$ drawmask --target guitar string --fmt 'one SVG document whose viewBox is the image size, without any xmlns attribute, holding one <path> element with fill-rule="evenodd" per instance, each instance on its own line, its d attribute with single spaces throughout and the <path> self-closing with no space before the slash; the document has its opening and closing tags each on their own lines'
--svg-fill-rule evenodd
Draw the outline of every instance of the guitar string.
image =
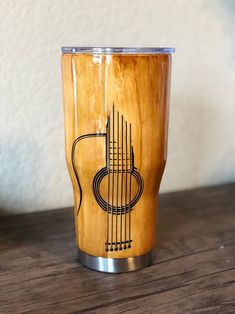
<svg viewBox="0 0 235 314">
<path fill-rule="evenodd" d="M 131 180 L 131 176 L 133 165 L 132 147 L 131 132 L 131 123 L 128 129 L 128 124 L 125 120 L 125 159 L 125 164 L 123 165 L 123 139 L 124 135 L 123 124 L 124 120 L 122 114 L 121 123 L 121 147 L 122 149 L 120 154 L 119 150 L 120 146 L 119 144 L 120 138 L 120 133 L 119 129 L 120 125 L 119 117 L 119 113 L 117 110 L 117 148 L 115 148 L 115 116 L 114 103 L 113 106 L 113 111 L 112 118 L 113 122 L 112 133 L 112 158 L 110 158 L 110 149 L 109 149 L 108 160 L 108 203 L 109 205 L 110 191 L 110 173 L 112 173 L 112 197 L 111 214 L 112 218 L 111 233 L 111 246 L 110 250 L 113 251 L 113 246 L 115 243 L 115 250 L 118 250 L 118 241 L 120 245 L 120 251 L 122 248 L 122 242 L 124 243 L 124 249 L 127 248 L 126 244 L 129 243 L 128 246 L 130 249 L 131 245 Z M 125 242 L 122 241 L 122 225 L 123 225 L 122 218 L 123 190 L 123 182 L 124 184 L 123 175 L 124 171 L 123 166 L 125 167 L 125 200 L 124 211 L 125 219 L 124 223 L 125 227 L 124 234 L 125 232 Z M 113 241 L 114 230 L 114 226 L 113 217 L 114 212 L 115 179 L 115 173 L 117 173 L 116 198 L 116 242 Z M 119 166 L 121 166 L 121 204 L 118 208 L 119 186 Z M 106 248 L 108 251 L 109 239 L 109 209 L 107 204 L 107 244 Z M 108 129 L 107 131 L 109 147 L 110 148 L 111 141 L 110 140 L 110 116 L 108 116 Z M 120 207 L 120 243 L 118 240 L 118 211 Z M 117 160 L 117 169 L 115 172 L 114 165 L 115 167 L 114 160 Z M 129 216 L 128 223 L 128 230 L 127 227 L 127 215 Z M 121 153 L 121 162 L 120 164 L 119 156 Z M 112 170 L 110 170 L 110 165 L 112 165 Z M 115 159 L 115 154 L 117 154 L 117 158 Z M 128 159 L 129 161 L 129 170 L 128 167 Z M 127 237 L 127 229 L 128 231 L 128 240 Z M 128 172 L 129 174 L 129 181 L 128 178 Z M 129 189 L 128 186 L 128 180 L 129 182 Z M 127 146 L 129 141 L 129 147 Z M 129 154 L 130 158 L 127 158 Z M 116 149 L 116 152 L 113 150 Z"/>
<path fill-rule="evenodd" d="M 125 176 L 125 234 L 124 249 L 126 249 L 126 217 L 127 201 L 127 169 L 128 171 L 127 166 L 127 121 L 125 121 L 125 132 L 126 130 L 125 135 L 125 173 L 126 171 Z"/>
<path fill-rule="evenodd" d="M 110 189 L 110 114 L 108 115 L 107 130 L 107 143 L 106 141 L 107 150 L 106 152 L 107 156 L 108 174 L 108 192 L 107 213 L 107 236 L 106 251 L 110 250 L 109 249 L 109 215 L 109 207 Z"/>
<path fill-rule="evenodd" d="M 122 212 L 123 196 L 123 116 L 122 114 L 121 121 L 121 197 L 120 214 L 120 250 L 122 250 Z"/>
<path fill-rule="evenodd" d="M 114 163 L 114 161 L 113 159 L 112 162 L 112 198 L 111 215 L 112 220 L 111 231 L 111 245 L 110 250 L 113 251 L 113 211 L 114 195 L 114 165 L 113 167 Z M 112 141 L 112 157 L 114 160 L 114 104 L 113 105 L 113 118 L 112 116 L 113 120 Z"/>
<path fill-rule="evenodd" d="M 117 111 L 117 151 L 117 178 L 116 185 L 117 183 L 116 190 L 116 238 L 115 249 L 117 252 L 118 248 L 117 244 L 118 226 L 118 204 L 119 186 L 119 111 Z"/>
<path fill-rule="evenodd" d="M 131 176 L 132 166 L 132 151 L 131 144 L 132 146 L 131 139 L 131 125 L 130 123 L 129 145 L 130 145 L 129 150 L 130 148 L 129 155 L 130 153 L 129 162 L 130 160 L 129 164 L 130 170 L 129 187 L 129 244 L 128 246 L 130 249 L 131 245 L 131 241 L 130 243 L 131 239 L 131 180 L 132 174 Z"/>
</svg>

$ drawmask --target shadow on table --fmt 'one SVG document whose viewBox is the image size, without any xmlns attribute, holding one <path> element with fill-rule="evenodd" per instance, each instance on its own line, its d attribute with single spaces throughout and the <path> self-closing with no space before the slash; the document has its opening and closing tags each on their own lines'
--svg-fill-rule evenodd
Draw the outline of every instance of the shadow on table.
<svg viewBox="0 0 235 314">
<path fill-rule="evenodd" d="M 234 212 L 234 207 L 235 183 L 229 183 L 224 185 L 197 188 L 189 190 L 160 195 L 157 230 L 157 260 L 165 259 L 182 255 L 187 255 L 212 246 L 218 247 L 221 245 L 220 241 L 221 235 L 224 231 L 224 226 L 226 226 L 228 237 L 227 241 L 232 242 L 230 231 L 234 231 L 234 223 L 232 219 Z M 212 239 L 210 245 L 208 238 Z"/>
<path fill-rule="evenodd" d="M 20 248 L 24 249 L 26 247 L 32 246 L 34 252 L 40 251 L 40 246 L 43 251 L 47 250 L 51 254 L 56 255 L 60 255 L 62 251 L 69 251 L 71 247 L 75 247 L 75 239 L 74 230 L 73 213 L 70 207 L 69 209 L 65 209 L 51 210 L 34 213 L 0 217 L 0 251 L 8 250 L 14 248 Z"/>
</svg>

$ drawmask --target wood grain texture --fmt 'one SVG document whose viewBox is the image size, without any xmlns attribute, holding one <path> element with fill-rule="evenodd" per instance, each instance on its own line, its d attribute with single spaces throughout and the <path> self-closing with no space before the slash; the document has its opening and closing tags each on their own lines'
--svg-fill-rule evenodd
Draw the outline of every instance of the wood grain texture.
<svg viewBox="0 0 235 314">
<path fill-rule="evenodd" d="M 235 184 L 213 187 L 160 195 L 156 257 L 153 265 L 142 270 L 131 273 L 111 275 L 88 270 L 77 262 L 73 215 L 71 208 L 17 216 L 1 217 L 0 226 L 0 313 L 101 313 L 147 313 L 170 314 L 198 313 L 227 314 L 235 312 L 235 245 L 234 241 L 235 237 Z"/>
<path fill-rule="evenodd" d="M 141 255 L 151 250 L 155 243 L 155 226 L 158 191 L 166 159 L 168 115 L 168 103 L 171 59 L 171 55 L 109 55 L 63 54 L 62 59 L 66 146 L 67 163 L 74 191 L 77 244 L 81 250 L 91 255 L 98 256 L 120 258 Z M 110 170 L 101 182 L 100 189 L 103 198 L 112 208 L 110 215 L 97 203 L 92 186 L 94 178 L 98 171 L 105 168 Z M 119 215 L 115 213 L 116 208 L 126 206 L 133 200 L 140 187 L 144 188 L 143 192 L 137 202 L 129 212 Z M 135 168 L 141 179 L 138 184 L 133 172 Z M 97 134 L 110 134 L 106 137 L 102 136 L 96 137 Z M 115 243 L 109 247 L 104 243 Z M 126 250 L 126 243 L 132 246 Z M 121 194 L 126 191 L 126 198 Z M 132 175 L 128 174 L 132 168 Z M 125 146 L 125 137 L 128 142 Z M 121 143 L 124 136 L 124 144 Z M 111 150 L 107 153 L 107 147 Z"/>
</svg>

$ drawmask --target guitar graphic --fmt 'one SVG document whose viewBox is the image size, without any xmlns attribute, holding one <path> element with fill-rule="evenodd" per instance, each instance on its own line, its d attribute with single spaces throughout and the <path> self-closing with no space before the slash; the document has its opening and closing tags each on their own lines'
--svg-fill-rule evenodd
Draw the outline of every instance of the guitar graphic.
<svg viewBox="0 0 235 314">
<path fill-rule="evenodd" d="M 72 146 L 71 156 L 72 166 L 76 179 L 80 193 L 80 197 L 77 209 L 77 216 L 82 206 L 83 196 L 82 189 L 75 161 L 75 151 L 79 150 L 79 144 L 86 139 L 97 138 L 104 138 L 105 142 L 105 166 L 100 169 L 95 173 L 92 184 L 93 195 L 95 200 L 106 215 L 107 238 L 105 244 L 105 251 L 114 251 L 131 248 L 132 243 L 131 236 L 131 213 L 141 196 L 143 191 L 143 180 L 134 164 L 134 150 L 132 142 L 132 130 L 131 126 L 117 110 L 116 112 L 113 104 L 112 112 L 107 116 L 106 133 L 95 133 L 82 135 L 75 140 Z"/>
</svg>

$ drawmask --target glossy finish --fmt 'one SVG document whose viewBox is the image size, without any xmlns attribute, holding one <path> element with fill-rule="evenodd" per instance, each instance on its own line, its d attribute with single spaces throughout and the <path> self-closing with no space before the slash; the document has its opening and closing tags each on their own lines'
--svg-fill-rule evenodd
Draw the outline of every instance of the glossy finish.
<svg viewBox="0 0 235 314">
<path fill-rule="evenodd" d="M 98 271 L 112 273 L 119 273 L 133 271 L 138 270 L 145 267 L 150 265 L 153 261 L 154 255 L 152 251 L 140 256 L 131 257 L 127 258 L 111 258 L 97 257 L 89 255 L 79 250 L 78 251 L 78 258 L 81 264 L 91 269 Z"/>
<path fill-rule="evenodd" d="M 171 62 L 170 54 L 90 54 L 64 54 L 62 56 L 62 64 L 64 99 L 66 150 L 67 162 L 74 192 L 76 233 L 78 246 L 81 251 L 89 255 L 107 258 L 127 258 L 146 254 L 154 248 L 155 242 L 156 227 L 155 222 L 159 187 L 166 161 L 169 93 Z"/>
<path fill-rule="evenodd" d="M 174 48 L 164 47 L 150 47 L 146 48 L 142 47 L 137 48 L 135 47 L 62 47 L 62 53 L 70 53 L 75 54 L 73 53 L 79 54 L 83 53 L 90 54 L 167 54 L 174 53 L 175 49 Z"/>
</svg>

